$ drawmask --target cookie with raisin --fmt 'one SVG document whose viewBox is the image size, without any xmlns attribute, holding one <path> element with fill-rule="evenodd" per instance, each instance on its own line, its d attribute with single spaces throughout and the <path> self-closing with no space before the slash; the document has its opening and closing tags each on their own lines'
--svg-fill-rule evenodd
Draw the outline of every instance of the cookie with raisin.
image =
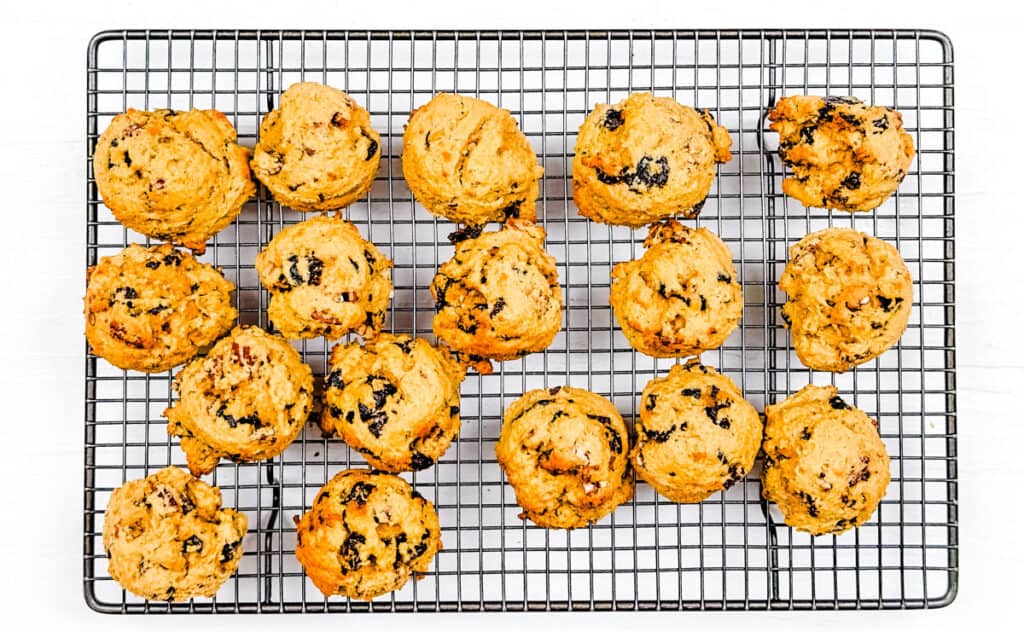
<svg viewBox="0 0 1024 632">
<path fill-rule="evenodd" d="M 268 315 L 275 327 L 287 338 L 311 338 L 321 336 L 335 340 L 352 331 L 370 337 L 381 330 L 392 291 L 390 272 L 393 263 L 379 251 L 375 245 L 364 239 L 354 225 L 338 217 L 316 216 L 280 231 L 256 257 L 255 266 L 261 283 L 271 294 Z"/>
<path fill-rule="evenodd" d="M 370 470 L 353 469 L 339 472 L 319 491 L 309 511 L 296 520 L 297 541 L 295 554 L 311 581 L 325 595 L 339 595 L 358 600 L 370 600 L 403 587 L 411 577 L 418 578 L 427 573 L 434 556 L 442 547 L 439 520 L 433 505 L 402 479 L 394 475 Z"/>
<path fill-rule="evenodd" d="M 779 156 L 792 170 L 792 176 L 785 179 L 782 184 L 784 193 L 809 207 L 832 208 L 851 212 L 869 211 L 879 206 L 895 192 L 907 173 L 915 153 L 913 138 L 904 130 L 900 113 L 890 108 L 865 104 L 857 98 L 847 96 L 827 97 L 797 95 L 781 99 L 769 113 L 772 130 L 779 133 Z"/>
<path fill-rule="evenodd" d="M 372 128 L 370 113 L 343 91 L 319 83 L 306 82 L 293 84 L 280 97 L 278 107 L 267 114 L 260 125 L 260 135 L 251 163 L 254 174 L 283 206 L 302 211 L 327 211 L 343 208 L 364 197 L 372 187 L 380 162 L 380 134 Z"/>
<path fill-rule="evenodd" d="M 438 93 L 433 99 L 412 112 L 404 132 L 402 163 L 404 177 L 416 199 L 431 213 L 458 223 L 475 226 L 516 217 L 532 221 L 536 219 L 535 206 L 543 171 L 529 142 L 509 112 L 482 100 L 458 94 Z"/>
<path fill-rule="evenodd" d="M 242 543 L 247 531 L 247 516 L 229 508 L 223 508 L 220 490 L 171 465 L 142 479 L 129 481 L 113 491 L 103 517 L 103 545 L 109 558 L 107 567 L 111 577 L 129 592 L 149 600 L 184 601 L 197 597 L 211 597 L 237 569 L 243 553 Z"/>
<path fill-rule="evenodd" d="M 765 499 L 776 504 L 783 515 L 786 524 L 814 535 L 838 534 L 863 524 L 873 515 L 885 493 L 890 480 L 889 455 L 877 429 L 877 422 L 844 401 L 834 386 L 806 386 L 783 401 L 766 407 L 765 437 L 763 447 L 765 458 L 762 479 L 762 494 Z"/>
<path fill-rule="evenodd" d="M 590 112 L 578 132 L 573 163 L 573 197 L 581 215 L 601 223 L 637 227 L 674 216 L 697 217 L 709 193 L 716 174 L 716 164 L 731 160 L 731 139 L 727 130 L 717 124 L 708 110 L 698 111 L 667 97 L 656 97 L 649 93 L 634 93 L 615 105 L 599 104 Z"/>
<path fill-rule="evenodd" d="M 87 285 L 84 300 L 87 339 L 93 352 L 119 368 L 151 373 L 165 371 L 186 362 L 230 329 L 238 315 L 230 296 L 235 287 L 213 266 L 198 261 L 189 253 L 176 250 L 169 243 L 148 248 L 133 244 L 114 256 L 104 257 L 87 271 Z"/>
<path fill-rule="evenodd" d="M 254 326 L 239 326 L 215 344 L 209 353 L 192 361 L 178 373 L 173 384 L 180 398 L 163 413 L 168 420 L 168 434 L 181 437 L 180 443 L 192 473 L 198 475 L 212 472 L 221 457 L 237 461 L 255 461 L 269 459 L 282 453 L 301 432 L 312 406 L 313 373 L 288 341 Z"/>
<path fill-rule="evenodd" d="M 249 150 L 236 144 L 237 134 L 227 117 L 217 110 L 194 110 L 182 112 L 166 109 L 148 111 L 130 110 L 115 117 L 98 139 L 93 155 L 93 169 L 99 194 L 116 219 L 127 227 L 151 238 L 184 246 L 201 255 L 211 237 L 232 222 L 255 192 L 249 166 Z"/>
</svg>

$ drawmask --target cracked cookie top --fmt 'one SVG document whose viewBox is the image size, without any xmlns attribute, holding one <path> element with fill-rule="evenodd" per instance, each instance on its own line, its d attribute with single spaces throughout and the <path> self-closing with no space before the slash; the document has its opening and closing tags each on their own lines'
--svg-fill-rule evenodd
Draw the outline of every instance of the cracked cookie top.
<svg viewBox="0 0 1024 632">
<path fill-rule="evenodd" d="M 475 226 L 516 217 L 532 221 L 536 219 L 535 204 L 543 171 L 529 142 L 508 111 L 481 100 L 456 94 L 438 93 L 431 101 L 412 112 L 404 132 L 402 163 L 404 176 L 415 198 L 431 213 L 458 223 Z"/>
<path fill-rule="evenodd" d="M 418 577 L 426 573 L 436 553 L 442 548 L 438 516 L 432 504 L 417 492 L 404 480 L 394 475 L 375 471 L 354 469 L 339 472 L 319 491 L 309 511 L 296 521 L 297 541 L 295 555 L 316 587 L 325 595 L 342 595 L 352 599 L 369 600 L 403 587 L 411 577 Z"/>
<path fill-rule="evenodd" d="M 772 130 L 779 133 L 779 155 L 792 169 L 794 175 L 783 180 L 783 191 L 806 206 L 838 209 L 848 211 L 869 211 L 879 206 L 894 193 L 906 174 L 915 153 L 912 137 L 903 128 L 901 114 L 890 108 L 867 105 L 853 97 L 824 97 L 800 95 L 782 98 L 769 113 Z"/>
<path fill-rule="evenodd" d="M 879 356 L 897 342 L 907 327 L 913 302 L 912 278 L 898 250 L 889 243 L 851 229 L 831 228 L 808 234 L 790 248 L 788 261 L 778 285 L 789 296 L 780 313 L 789 328 L 796 354 L 804 365 L 817 370 L 843 372 Z"/>
<path fill-rule="evenodd" d="M 127 590 L 147 600 L 185 601 L 194 597 L 211 597 L 236 570 L 242 557 L 242 541 L 247 531 L 247 516 L 232 509 L 222 508 L 220 490 L 171 465 L 142 479 L 127 482 L 112 493 L 103 517 L 103 545 L 109 557 L 108 567 L 111 577 Z"/>
<path fill-rule="evenodd" d="M 325 379 L 325 404 L 321 424 L 325 433 L 337 433 L 349 446 L 362 453 L 372 467 L 394 472 L 422 470 L 434 464 L 446 451 L 460 431 L 460 387 L 466 371 L 444 347 L 435 347 L 422 338 L 383 333 L 362 344 L 354 341 L 335 347 L 331 353 L 329 371 Z"/>
<path fill-rule="evenodd" d="M 285 339 L 253 326 L 239 326 L 215 344 L 208 354 L 192 361 L 177 374 L 174 385 L 180 398 L 163 413 L 168 420 L 168 434 L 180 437 L 190 470 L 198 476 L 213 471 L 222 456 L 238 462 L 269 459 L 283 452 L 301 432 L 312 406 L 312 371 Z"/>
<path fill-rule="evenodd" d="M 111 210 L 116 219 L 127 227 L 151 238 L 184 246 L 201 255 L 211 237 L 231 223 L 255 192 L 248 164 L 249 150 L 236 144 L 236 131 L 226 117 L 217 110 L 193 110 L 186 112 L 163 109 L 150 112 L 130 109 L 114 118 L 98 140 L 94 151 L 93 166 L 97 187 L 105 205 Z"/>
<path fill-rule="evenodd" d="M 99 264 L 88 269 L 85 302 L 86 335 L 93 352 L 120 368 L 149 372 L 161 372 L 186 362 L 230 329 L 238 314 L 229 297 L 234 287 L 215 267 L 197 261 L 191 254 L 176 250 L 169 243 L 147 248 L 133 244 L 117 254 L 100 259 Z"/>
<path fill-rule="evenodd" d="M 380 135 L 371 127 L 370 113 L 343 91 L 322 84 L 308 82 L 291 85 L 280 97 L 278 107 L 267 114 L 261 123 L 259 143 L 255 147 L 252 163 L 253 172 L 283 206 L 302 211 L 323 211 L 339 209 L 350 205 L 367 194 L 373 184 L 380 162 Z"/>
<path fill-rule="evenodd" d="M 566 386 L 529 391 L 507 408 L 496 451 L 497 459 L 515 492 L 517 501 L 524 511 L 520 516 L 546 528 L 570 529 L 586 526 L 602 518 L 632 497 L 634 487 L 629 465 L 629 435 L 626 425 L 612 402 L 587 390 Z"/>
<path fill-rule="evenodd" d="M 698 111 L 665 97 L 656 97 L 649 93 L 635 93 L 615 105 L 600 104 L 587 116 L 578 133 L 573 164 L 573 195 L 580 214 L 598 222 L 637 227 L 673 216 L 696 217 L 702 207 L 714 180 L 716 163 L 725 163 L 731 159 L 731 140 L 727 129 L 718 125 L 708 110 Z"/>
<path fill-rule="evenodd" d="M 890 479 L 889 458 L 875 421 L 843 400 L 834 386 L 808 385 L 782 402 L 766 407 L 762 493 L 765 499 L 778 505 L 786 524 L 815 535 L 830 533 L 838 534 L 864 523 L 874 513 L 886 491 Z"/>
<path fill-rule="evenodd" d="M 256 257 L 255 264 L 261 283 L 272 294 L 267 314 L 276 328 L 287 338 L 311 338 L 319 336 L 334 340 L 352 331 L 364 336 L 373 336 L 383 325 L 392 288 L 389 270 L 393 264 L 373 244 L 363 238 L 354 225 L 338 217 L 316 216 L 280 231 Z"/>
</svg>

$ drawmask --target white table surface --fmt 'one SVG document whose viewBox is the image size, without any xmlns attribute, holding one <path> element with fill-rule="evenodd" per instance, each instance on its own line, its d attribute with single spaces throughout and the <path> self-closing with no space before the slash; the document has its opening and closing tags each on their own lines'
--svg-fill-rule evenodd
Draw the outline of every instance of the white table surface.
<svg viewBox="0 0 1024 632">
<path fill-rule="evenodd" d="M 362 2 L 353 8 L 339 2 L 196 2 L 50 3 L 22 0 L 0 9 L 0 77 L 5 95 L 0 100 L 0 176 L 4 192 L 4 239 L 0 254 L 4 306 L 0 313 L 0 406 L 6 449 L 0 461 L 0 628 L 9 629 L 170 629 L 262 630 L 285 626 L 318 629 L 348 627 L 460 630 L 536 626 L 597 630 L 637 626 L 804 630 L 927 627 L 935 631 L 987 624 L 997 630 L 1018 625 L 1024 592 L 1016 571 L 1023 567 L 1020 449 L 1024 448 L 1024 421 L 1017 398 L 1024 388 L 1020 325 L 1024 313 L 1021 203 L 1012 191 L 1024 178 L 1018 147 L 1022 148 L 1020 45 L 1020 19 L 978 1 L 946 10 L 936 3 L 821 2 L 786 13 L 783 2 L 704 2 L 695 7 L 676 1 L 558 3 L 517 0 L 507 3 L 477 2 Z M 110 617 L 86 609 L 81 586 L 83 417 L 81 296 L 84 284 L 85 47 L 91 34 L 104 28 L 323 28 L 559 28 L 828 27 L 936 28 L 950 35 L 955 46 L 957 238 L 956 248 L 961 592 L 952 606 L 938 611 L 839 613 L 623 613 L 161 617 Z"/>
</svg>

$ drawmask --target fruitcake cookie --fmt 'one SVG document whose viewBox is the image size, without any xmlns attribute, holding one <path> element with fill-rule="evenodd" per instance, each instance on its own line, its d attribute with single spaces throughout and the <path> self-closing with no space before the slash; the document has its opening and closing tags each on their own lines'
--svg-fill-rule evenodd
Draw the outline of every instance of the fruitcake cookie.
<svg viewBox="0 0 1024 632">
<path fill-rule="evenodd" d="M 181 437 L 181 446 L 193 474 L 200 475 L 212 471 L 222 456 L 238 462 L 269 459 L 283 452 L 300 433 L 311 409 L 313 380 L 311 370 L 286 340 L 254 326 L 240 326 L 216 343 L 206 356 L 194 360 L 177 374 L 174 385 L 181 397 L 163 413 L 168 420 L 168 434 Z"/>
<path fill-rule="evenodd" d="M 513 217 L 535 221 L 535 204 L 543 171 L 529 142 L 508 111 L 481 100 L 456 94 L 439 93 L 431 101 L 412 112 L 404 132 L 402 163 L 404 176 L 415 198 L 431 213 L 458 223 L 476 226 Z"/>
<path fill-rule="evenodd" d="M 149 372 L 162 372 L 187 361 L 230 329 L 238 314 L 229 296 L 235 288 L 216 268 L 198 261 L 190 254 L 176 250 L 169 244 L 146 248 L 133 244 L 117 254 L 100 259 L 98 264 L 88 269 L 85 302 L 86 337 L 94 353 L 120 368 Z"/>
<path fill-rule="evenodd" d="M 365 336 L 372 336 L 382 328 L 392 288 L 389 270 L 393 264 L 373 244 L 362 238 L 355 226 L 337 217 L 317 216 L 286 228 L 276 235 L 256 258 L 255 265 L 261 282 L 271 293 L 268 315 L 276 328 L 287 338 L 312 338 L 320 335 L 333 340 L 353 331 Z"/>
<path fill-rule="evenodd" d="M 638 475 L 661 494 L 677 503 L 696 503 L 741 481 L 752 468 L 761 444 L 763 425 L 755 408 L 745 400 L 737 385 L 728 377 L 694 359 L 683 365 L 673 365 L 667 376 L 651 380 L 642 391 L 639 418 L 636 423 L 636 441 L 630 458 Z"/>
<path fill-rule="evenodd" d="M 127 482 L 112 493 L 104 515 L 103 544 L 109 558 L 108 572 L 127 591 L 149 600 L 186 601 L 192 597 L 212 597 L 224 582 L 236 571 L 242 556 L 242 541 L 247 531 L 247 516 L 232 509 L 222 507 L 220 490 L 171 465 L 142 479 Z"/>
<path fill-rule="evenodd" d="M 150 112 L 131 109 L 115 117 L 99 138 L 94 151 L 93 165 L 96 184 L 101 197 L 116 219 L 129 228 L 149 237 L 182 245 L 201 255 L 211 237 L 231 223 L 255 192 L 248 164 L 249 151 L 237 144 L 235 129 L 223 114 L 215 110 L 194 110 L 185 112 L 163 109 Z"/>
<path fill-rule="evenodd" d="M 336 433 L 351 447 L 362 453 L 372 467 L 393 472 L 422 470 L 432 465 L 445 452 L 460 430 L 460 388 L 466 369 L 443 347 L 435 347 L 422 338 L 383 333 L 361 345 L 354 341 L 335 347 L 331 353 L 329 372 L 325 378 L 325 404 L 321 425 L 325 433 Z"/>
<path fill-rule="evenodd" d="M 581 126 L 577 137 L 573 167 L 574 200 L 581 214 L 597 222 L 637 227 L 680 214 L 688 218 L 696 217 L 703 205 L 715 176 L 715 164 L 731 160 L 731 139 L 727 130 L 718 125 L 708 110 L 699 112 L 670 98 L 656 97 L 649 93 L 635 93 L 615 105 L 598 104 Z"/>
<path fill-rule="evenodd" d="M 260 139 L 254 150 L 252 169 L 256 176 L 282 205 L 301 211 L 325 211 L 343 208 L 363 197 L 371 189 L 380 161 L 380 136 L 371 126 L 370 114 L 343 91 L 318 83 L 306 82 L 293 84 L 280 97 L 278 107 L 264 117 L 260 127 Z"/>
<path fill-rule="evenodd" d="M 617 264 L 613 268 L 609 300 L 623 333 L 632 346 L 643 353 L 656 357 L 683 357 L 719 347 L 738 325 L 743 309 L 743 295 L 728 248 L 716 235 L 705 228 L 691 229 L 674 220 L 651 225 L 644 244 L 648 251 L 639 259 Z"/>
<path fill-rule="evenodd" d="M 457 352 L 497 360 L 510 360 L 547 348 L 561 329 L 562 296 L 555 259 L 543 249 L 545 229 L 528 221 L 511 219 L 497 232 L 463 231 L 462 240 L 456 243 L 454 257 L 441 265 L 430 286 L 438 310 L 433 319 L 433 332 Z"/>
<path fill-rule="evenodd" d="M 765 458 L 762 479 L 762 493 L 765 499 L 778 505 L 786 524 L 814 535 L 843 532 L 868 520 L 877 508 L 890 480 L 889 457 L 877 429 L 877 423 L 863 412 L 850 406 L 840 398 L 836 387 L 808 385 L 779 404 L 767 405 L 764 447 Z"/>
<path fill-rule="evenodd" d="M 321 488 L 310 510 L 300 519 L 296 518 L 297 532 L 296 556 L 315 586 L 325 595 L 339 594 L 352 599 L 369 600 L 403 587 L 411 576 L 418 578 L 427 572 L 433 558 L 442 547 L 438 516 L 433 506 L 405 481 L 395 475 L 368 470 L 353 469 L 340 472 Z"/>
<path fill-rule="evenodd" d="M 602 518 L 632 497 L 634 486 L 629 465 L 629 435 L 624 421 L 612 403 L 599 395 L 579 388 L 565 386 L 529 391 L 507 408 L 496 451 L 497 459 L 515 492 L 517 501 L 523 509 L 521 516 L 544 528 L 572 529 L 586 526 Z"/>
<path fill-rule="evenodd" d="M 851 229 L 830 228 L 807 235 L 788 250 L 790 259 L 780 279 L 779 286 L 789 296 L 782 308 L 782 318 L 790 329 L 796 354 L 804 365 L 815 370 L 842 372 L 877 357 L 897 342 L 907 327 L 913 298 L 911 276 L 897 249 L 886 242 Z"/>
<path fill-rule="evenodd" d="M 770 128 L 780 134 L 779 151 L 781 159 L 793 169 L 793 176 L 783 180 L 783 191 L 806 206 L 838 209 L 848 211 L 869 211 L 881 205 L 896 189 L 905 176 L 915 153 L 912 137 L 902 128 L 902 115 L 890 108 L 866 105 L 854 97 L 822 97 L 801 95 L 782 98 L 769 113 Z"/>
</svg>

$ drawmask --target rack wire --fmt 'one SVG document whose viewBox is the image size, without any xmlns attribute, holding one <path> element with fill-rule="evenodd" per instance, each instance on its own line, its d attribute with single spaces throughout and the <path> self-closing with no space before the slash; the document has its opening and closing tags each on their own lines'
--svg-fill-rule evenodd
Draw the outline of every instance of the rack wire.
<svg viewBox="0 0 1024 632">
<path fill-rule="evenodd" d="M 87 263 L 145 239 L 121 227 L 101 202 L 92 177 L 91 156 L 99 131 L 126 108 L 216 108 L 230 117 L 244 146 L 256 144 L 259 122 L 290 83 L 310 79 L 344 89 L 369 109 L 382 138 L 382 166 L 369 196 L 344 213 L 395 262 L 388 328 L 432 338 L 429 280 L 453 250 L 444 237 L 454 228 L 417 206 L 400 174 L 401 135 L 408 113 L 442 90 L 482 97 L 512 111 L 546 168 L 538 208 L 565 292 L 564 328 L 546 352 L 499 364 L 493 376 L 469 375 L 462 388 L 462 435 L 435 467 L 406 477 L 439 509 L 444 546 L 427 577 L 369 603 L 322 597 L 295 561 L 292 517 L 306 510 L 319 487 L 338 471 L 364 462 L 337 439 L 324 439 L 312 423 L 284 454 L 264 463 L 222 464 L 207 480 L 222 488 L 225 504 L 248 514 L 250 529 L 239 570 L 213 598 L 173 604 L 143 601 L 122 590 L 109 576 L 101 536 L 104 509 L 113 488 L 184 459 L 160 414 L 172 401 L 171 372 L 153 375 L 121 371 L 85 351 L 84 593 L 91 608 L 107 613 L 928 608 L 945 606 L 955 598 L 958 574 L 957 470 L 955 436 L 953 70 L 951 42 L 941 33 L 926 31 L 477 31 L 463 32 L 225 31 L 102 31 L 89 43 L 87 70 Z M 812 537 L 793 531 L 760 498 L 759 467 L 740 484 L 698 505 L 676 505 L 638 484 L 636 498 L 591 527 L 568 532 L 543 530 L 524 522 L 493 455 L 504 407 L 527 389 L 564 384 L 586 387 L 610 398 L 629 420 L 644 384 L 672 364 L 634 352 L 616 326 L 607 301 L 611 265 L 640 255 L 645 231 L 599 225 L 578 216 L 571 197 L 571 164 L 576 130 L 590 108 L 644 89 L 710 110 L 733 136 L 734 159 L 722 167 L 697 224 L 720 234 L 734 255 L 746 302 L 741 326 L 721 348 L 702 357 L 732 377 L 759 410 L 809 383 L 836 383 L 845 397 L 877 419 L 892 460 L 892 483 L 873 520 L 841 536 Z M 915 279 L 911 324 L 897 347 L 842 376 L 808 370 L 796 360 L 778 310 L 785 298 L 776 287 L 791 245 L 811 231 L 831 225 L 851 226 L 896 244 Z M 765 112 L 780 96 L 798 93 L 852 95 L 900 110 L 919 153 L 898 193 L 873 213 L 854 215 L 804 207 L 781 194 L 783 171 Z M 305 217 L 273 202 L 263 187 L 234 224 L 216 236 L 204 256 L 236 284 L 240 322 L 267 326 L 267 301 L 253 266 L 255 255 L 277 232 Z M 323 375 L 330 344 L 314 339 L 295 344 L 316 374 Z"/>
</svg>

